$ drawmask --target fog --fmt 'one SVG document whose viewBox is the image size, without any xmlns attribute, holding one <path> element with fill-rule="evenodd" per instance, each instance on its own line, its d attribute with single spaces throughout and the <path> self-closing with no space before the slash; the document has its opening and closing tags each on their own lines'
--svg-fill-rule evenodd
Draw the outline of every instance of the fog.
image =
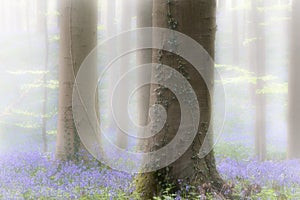
<svg viewBox="0 0 300 200">
<path fill-rule="evenodd" d="M 292 37 L 291 30 L 298 31 L 293 29 L 299 16 L 292 17 L 292 12 L 299 13 L 293 6 L 293 2 L 289 0 L 265 0 L 258 3 L 248 0 L 219 0 L 217 6 L 217 24 L 215 61 L 216 67 L 222 77 L 226 96 L 226 116 L 223 129 L 220 137 L 216 139 L 216 151 L 222 151 L 221 146 L 237 145 L 239 147 L 248 149 L 251 154 L 263 160 L 267 158 L 283 158 L 287 157 L 288 141 L 288 135 L 296 135 L 298 126 L 288 129 L 290 123 L 297 124 L 299 120 L 289 120 L 289 111 L 299 113 L 300 109 L 295 101 L 288 101 L 288 97 L 298 99 L 297 86 L 297 78 L 289 79 L 289 72 L 296 76 L 299 62 L 295 61 L 299 56 L 295 55 L 295 51 L 299 50 L 299 46 L 294 47 L 296 37 Z M 41 12 L 44 5 L 40 5 L 38 0 L 0 0 L 0 96 L 0 152 L 18 148 L 22 149 L 26 146 L 40 150 L 54 151 L 57 125 L 58 95 L 58 76 L 59 32 L 59 13 L 57 0 L 48 0 L 45 12 Z M 98 14 L 98 43 L 123 31 L 129 30 L 137 27 L 136 10 L 138 4 L 133 0 L 128 1 L 116 0 L 100 0 Z M 105 89 L 111 89 L 109 83 L 118 80 L 117 71 L 113 71 L 107 78 Z M 214 107 L 218 109 L 218 94 L 215 94 Z M 101 103 L 105 104 L 105 96 L 103 92 L 99 97 Z M 102 111 L 105 117 L 104 121 L 109 124 L 109 116 Z M 43 127 L 47 132 L 43 139 Z M 138 109 L 138 105 L 133 105 L 132 109 Z M 134 59 L 136 55 L 132 54 L 130 58 Z M 44 143 L 49 147 L 45 149 Z M 42 109 L 45 104 L 47 109 Z M 45 89 L 47 94 L 45 99 Z"/>
</svg>

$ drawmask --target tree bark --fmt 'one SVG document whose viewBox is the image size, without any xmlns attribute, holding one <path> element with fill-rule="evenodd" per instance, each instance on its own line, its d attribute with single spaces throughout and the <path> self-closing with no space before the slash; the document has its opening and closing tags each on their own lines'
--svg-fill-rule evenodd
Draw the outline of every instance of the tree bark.
<svg viewBox="0 0 300 200">
<path fill-rule="evenodd" d="M 97 0 L 90 0 L 86 1 L 76 0 L 62 0 L 60 3 L 61 8 L 60 25 L 60 52 L 59 75 L 59 95 L 58 118 L 58 126 L 57 141 L 56 156 L 60 159 L 69 159 L 74 158 L 74 155 L 78 152 L 81 147 L 79 138 L 74 124 L 72 106 L 72 94 L 76 75 L 82 62 L 92 49 L 96 46 L 97 40 Z"/>
<path fill-rule="evenodd" d="M 300 12 L 299 14 L 300 6 L 300 1 L 295 0 L 293 3 L 292 19 L 291 26 L 291 37 L 292 37 L 290 45 L 291 45 L 291 60 L 289 72 L 289 91 L 288 95 L 289 101 L 289 107 L 288 109 L 289 113 L 288 120 L 289 118 L 288 135 L 288 158 L 292 159 L 296 158 L 300 158 L 300 144 L 299 146 L 300 136 L 299 132 L 300 130 L 300 103 L 299 105 L 300 99 L 299 79 L 300 69 L 300 58 L 298 54 L 300 47 L 300 43 L 299 39 L 300 29 L 299 25 L 300 21 Z"/>
<path fill-rule="evenodd" d="M 211 184 L 214 189 L 221 190 L 223 183 L 216 169 L 214 155 L 212 151 L 205 157 L 201 159 L 197 156 L 207 131 L 208 126 L 210 122 L 211 110 L 211 101 L 207 86 L 199 73 L 189 64 L 174 54 L 163 52 L 161 57 L 162 63 L 171 67 L 182 73 L 182 71 L 178 70 L 179 62 L 185 63 L 185 71 L 184 75 L 187 77 L 197 96 L 199 104 L 201 116 L 198 132 L 202 134 L 197 134 L 191 147 L 176 161 L 167 167 L 155 172 L 140 174 L 137 180 L 137 191 L 143 195 L 142 199 L 151 199 L 154 195 L 158 195 L 171 184 L 174 186 L 174 192 L 180 188 L 178 181 L 179 179 L 185 184 L 198 187 L 205 183 Z M 172 28 L 189 36 L 201 44 L 213 59 L 214 57 L 214 48 L 216 25 L 215 10 L 216 12 L 216 4 L 215 0 L 210 1 L 188 0 L 181 0 L 173 1 L 169 4 L 164 0 L 155 0 L 153 6 L 153 26 L 157 27 Z M 165 126 L 162 131 L 155 136 L 154 143 L 158 143 L 162 146 L 171 140 L 176 134 L 180 121 L 180 106 L 177 100 L 172 101 L 168 101 L 165 107 L 168 117 Z M 161 97 L 165 100 L 172 99 L 173 95 L 170 91 L 166 91 L 159 97 L 155 95 L 151 96 L 150 104 L 157 103 Z M 159 56 L 158 50 L 153 50 L 153 62 L 157 62 Z M 177 25 L 171 27 L 170 21 L 177 22 Z M 167 14 L 169 9 L 173 19 Z M 150 93 L 154 92 L 156 88 L 154 86 Z M 150 149 L 156 149 L 151 144 Z M 160 140 L 164 137 L 166 141 Z M 155 70 L 152 77 L 155 77 Z"/>
</svg>

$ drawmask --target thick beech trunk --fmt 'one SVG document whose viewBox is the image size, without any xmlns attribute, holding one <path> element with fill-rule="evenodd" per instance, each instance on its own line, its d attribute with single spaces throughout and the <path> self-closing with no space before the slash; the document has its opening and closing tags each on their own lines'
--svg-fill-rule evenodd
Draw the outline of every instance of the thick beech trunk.
<svg viewBox="0 0 300 200">
<path fill-rule="evenodd" d="M 199 127 L 199 133 L 194 140 L 193 145 L 176 161 L 167 167 L 155 172 L 140 174 L 137 179 L 137 191 L 143 194 L 142 199 L 151 199 L 153 195 L 161 195 L 162 190 L 166 189 L 171 184 L 175 186 L 174 191 L 179 189 L 178 180 L 181 180 L 184 184 L 193 185 L 197 187 L 205 183 L 211 184 L 214 189 L 219 190 L 223 183 L 216 169 L 214 155 L 211 151 L 207 156 L 202 159 L 198 158 L 198 154 L 202 143 L 207 132 L 207 129 L 210 122 L 211 110 L 211 101 L 207 87 L 201 76 L 191 65 L 184 61 L 174 54 L 163 52 L 161 62 L 178 70 L 179 63 L 178 60 L 182 60 L 185 70 L 185 75 L 189 77 L 189 81 L 197 96 L 199 104 L 201 115 Z M 210 1 L 188 0 L 182 0 L 172 1 L 168 6 L 168 1 L 164 0 L 155 0 L 153 6 L 153 27 L 160 27 L 169 28 L 170 17 L 167 15 L 169 10 L 173 18 L 173 22 L 177 22 L 176 30 L 181 32 L 191 37 L 202 45 L 213 58 L 214 56 L 214 48 L 216 25 L 215 13 L 216 5 L 215 0 Z M 161 147 L 172 139 L 176 134 L 180 121 L 180 106 L 177 100 L 168 101 L 174 96 L 170 91 L 166 91 L 159 98 L 167 99 L 169 105 L 165 106 L 168 116 L 166 124 L 168 124 L 154 139 L 154 143 L 159 143 Z M 158 62 L 158 54 L 157 50 L 153 50 L 153 62 Z M 153 104 L 158 101 L 157 95 L 151 95 L 150 104 Z M 156 88 L 152 88 L 150 94 L 152 94 Z M 152 75 L 155 77 L 155 70 Z M 150 149 L 155 148 L 151 145 Z M 166 141 L 161 140 L 163 137 Z"/>
</svg>

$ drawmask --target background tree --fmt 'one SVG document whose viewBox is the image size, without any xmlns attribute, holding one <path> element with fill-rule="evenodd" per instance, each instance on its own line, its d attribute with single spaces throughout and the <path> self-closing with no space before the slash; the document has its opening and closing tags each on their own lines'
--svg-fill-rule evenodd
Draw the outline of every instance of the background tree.
<svg viewBox="0 0 300 200">
<path fill-rule="evenodd" d="M 254 107 L 254 118 L 253 122 L 254 128 L 254 144 L 255 156 L 260 160 L 264 160 L 266 157 L 266 113 L 265 109 L 266 105 L 266 99 L 265 94 L 257 92 L 265 87 L 265 83 L 263 79 L 262 79 L 265 75 L 265 41 L 264 10 L 260 9 L 263 5 L 261 1 L 255 0 L 250 2 L 250 8 L 247 15 L 248 21 L 247 29 L 248 51 L 248 58 L 247 63 L 249 70 L 254 73 L 254 82 L 250 84 L 250 91 L 252 103 Z"/>
<path fill-rule="evenodd" d="M 36 17 L 37 21 L 37 31 L 40 33 L 45 33 L 45 20 L 47 20 L 47 15 L 46 11 L 47 13 L 48 1 L 46 0 L 38 0 L 40 1 L 36 1 L 36 7 L 37 19 Z M 28 10 L 26 14 L 28 15 L 29 11 Z"/>
<path fill-rule="evenodd" d="M 253 70 L 257 78 L 255 87 L 253 92 L 254 96 L 255 108 L 255 152 L 258 159 L 263 160 L 266 158 L 266 99 L 265 94 L 256 92 L 263 88 L 265 84 L 262 78 L 266 75 L 265 58 L 265 41 L 264 10 L 259 8 L 264 6 L 263 2 L 258 0 L 254 0 L 256 1 L 251 1 L 252 5 L 253 15 L 253 22 L 255 26 L 253 28 L 256 40 L 254 44 L 255 46 L 252 50 L 252 55 L 251 59 Z"/>
<path fill-rule="evenodd" d="M 133 7 L 133 0 L 129 0 L 125 1 L 124 0 L 120 2 L 121 22 L 121 32 L 127 31 L 131 29 L 132 25 L 132 14 L 134 10 Z M 117 78 L 120 79 L 123 74 L 130 69 L 130 64 L 132 57 L 131 55 L 126 55 L 128 56 L 123 57 L 119 67 L 117 75 L 118 74 Z M 124 134 L 122 130 L 118 130 L 117 133 L 117 145 L 122 148 L 126 148 L 128 144 L 128 139 L 126 135 Z M 119 103 L 118 107 L 119 113 L 122 117 L 123 120 L 128 119 L 128 115 L 127 110 L 124 112 L 122 112 L 120 106 L 121 106 Z M 117 94 L 119 95 L 118 99 L 122 99 L 128 91 L 128 87 L 125 86 L 123 89 L 121 94 Z M 126 45 L 126 41 L 120 41 L 120 45 Z M 126 125 L 127 124 L 129 122 L 125 121 Z"/>
<path fill-rule="evenodd" d="M 42 133 L 43 147 L 43 151 L 46 152 L 48 151 L 47 130 L 47 100 L 48 96 L 47 85 L 48 57 L 49 51 L 48 53 L 49 47 L 48 35 L 48 31 L 47 24 L 48 26 L 47 19 L 47 0 L 41 0 L 37 2 L 37 14 L 38 12 L 37 19 L 37 29 L 39 33 L 43 34 L 45 43 L 45 51 L 44 56 L 45 54 L 44 67 L 43 83 L 44 87 L 43 101 L 42 110 Z M 26 24 L 28 25 L 28 21 Z"/>
<path fill-rule="evenodd" d="M 148 120 L 148 116 L 150 95 L 150 85 L 145 85 L 137 91 L 138 103 L 137 108 L 139 124 L 143 126 L 147 124 Z M 137 28 L 150 27 L 152 27 L 152 16 L 153 0 L 145 0 L 143 1 L 137 0 Z M 137 65 L 147 64 L 152 62 L 152 50 L 150 49 L 142 49 L 144 50 L 139 50 L 137 53 Z M 144 74 L 137 74 L 137 78 L 143 80 L 148 80 L 152 77 L 151 76 L 150 74 L 146 74 L 142 73 Z"/>
<path fill-rule="evenodd" d="M 77 153 L 80 148 L 80 142 L 74 123 L 72 109 L 72 95 L 74 84 L 74 80 L 81 64 L 84 59 L 92 49 L 96 46 L 97 40 L 97 0 L 90 0 L 86 1 L 76 0 L 62 0 L 60 4 L 61 5 L 60 30 L 61 30 L 60 37 L 60 52 L 59 75 L 59 95 L 58 118 L 58 126 L 56 156 L 60 159 L 72 158 L 76 152 Z"/>
<path fill-rule="evenodd" d="M 183 184 L 198 186 L 204 184 L 211 184 L 211 187 L 218 190 L 222 187 L 222 181 L 216 169 L 214 155 L 212 151 L 205 157 L 201 159 L 197 156 L 204 138 L 206 134 L 210 119 L 211 113 L 211 101 L 207 86 L 202 78 L 192 66 L 171 53 L 163 52 L 161 58 L 161 62 L 178 70 L 178 66 L 183 63 L 185 70 L 180 70 L 181 73 L 189 78 L 189 81 L 195 92 L 198 98 L 201 115 L 199 127 L 199 133 L 195 138 L 192 146 L 176 161 L 169 166 L 155 172 L 140 174 L 137 180 L 137 191 L 143 194 L 145 199 L 150 199 L 153 194 L 160 195 L 162 190 L 173 186 L 175 191 L 180 188 L 178 180 L 182 180 Z M 153 26 L 175 29 L 191 37 L 202 45 L 213 58 L 214 56 L 214 48 L 216 25 L 215 19 L 216 3 L 215 1 L 182 0 L 174 1 L 156 0 L 153 5 Z M 165 127 L 155 136 L 154 141 L 159 147 L 163 146 L 175 136 L 178 127 L 180 123 L 180 106 L 177 100 L 171 102 L 167 100 L 173 97 L 170 91 L 165 91 L 159 95 L 151 95 L 150 104 L 165 100 L 168 102 L 164 105 L 168 115 Z M 153 50 L 153 62 L 157 62 L 159 57 L 158 50 Z M 150 94 L 159 88 L 153 88 Z M 151 144 L 150 149 L 155 149 Z M 155 77 L 155 70 L 152 75 Z M 162 140 L 163 136 L 167 141 Z"/>
<path fill-rule="evenodd" d="M 226 9 L 227 0 L 218 0 L 217 3 L 218 10 L 223 11 Z"/>
<path fill-rule="evenodd" d="M 300 139 L 300 131 L 299 133 L 300 127 L 300 91 L 299 87 L 300 61 L 299 53 L 300 47 L 300 41 L 299 39 L 300 29 L 299 25 L 300 21 L 300 12 L 299 14 L 300 6 L 300 1 L 294 0 L 293 3 L 292 11 L 291 34 L 292 38 L 290 42 L 291 46 L 291 55 L 290 59 L 291 59 L 289 71 L 289 111 L 288 144 L 288 158 L 300 158 L 300 147 L 299 143 Z"/>
<path fill-rule="evenodd" d="M 117 7 L 116 0 L 106 0 L 105 2 L 104 0 L 105 6 L 104 15 L 105 35 L 106 38 L 108 38 L 116 35 L 117 33 L 116 13 Z M 109 81 L 108 82 L 108 88 L 109 90 L 113 90 L 113 88 L 114 84 L 118 81 L 118 77 L 119 71 L 114 68 L 115 69 L 112 69 L 107 72 L 108 74 Z M 111 113 L 107 113 L 106 116 L 108 120 L 107 121 L 107 126 L 112 127 L 113 127 L 113 115 L 112 117 Z M 108 107 L 109 103 L 107 99 L 105 99 L 105 106 L 103 107 Z M 117 133 L 114 134 L 117 134 L 118 130 L 112 130 Z M 108 52 L 112 54 L 115 52 Z M 117 49 L 114 49 L 114 51 L 117 51 Z"/>
<path fill-rule="evenodd" d="M 240 51 L 239 44 L 240 46 L 239 23 L 239 16 L 238 18 L 239 11 L 238 7 L 240 1 L 234 0 L 232 0 L 231 11 L 232 9 L 232 33 L 233 53 L 232 64 L 235 65 L 239 66 L 240 62 Z"/>
</svg>

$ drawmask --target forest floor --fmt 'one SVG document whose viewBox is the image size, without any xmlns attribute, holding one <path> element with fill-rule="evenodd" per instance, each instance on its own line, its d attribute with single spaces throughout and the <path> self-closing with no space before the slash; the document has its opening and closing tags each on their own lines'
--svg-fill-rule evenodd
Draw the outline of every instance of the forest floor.
<svg viewBox="0 0 300 200">
<path fill-rule="evenodd" d="M 134 192 L 134 186 L 132 183 L 134 176 L 121 172 L 110 170 L 102 166 L 95 160 L 91 158 L 89 162 L 76 162 L 60 163 L 54 160 L 54 154 L 44 154 L 36 152 L 10 152 L 12 153 L 0 154 L 0 199 L 107 199 L 138 199 L 139 195 Z M 297 160 L 285 160 L 269 161 L 260 162 L 250 156 L 247 158 L 247 149 L 239 149 L 238 153 L 236 149 L 244 147 L 234 146 L 226 147 L 227 151 L 222 151 L 223 146 L 216 148 L 217 167 L 222 177 L 227 181 L 227 185 L 222 192 L 226 195 L 230 195 L 237 199 L 300 199 L 300 162 Z M 202 195 L 192 192 L 193 188 L 189 187 L 185 187 L 175 194 L 170 194 L 167 190 L 162 197 L 158 197 L 155 199 L 209 199 L 210 194 Z"/>
</svg>

